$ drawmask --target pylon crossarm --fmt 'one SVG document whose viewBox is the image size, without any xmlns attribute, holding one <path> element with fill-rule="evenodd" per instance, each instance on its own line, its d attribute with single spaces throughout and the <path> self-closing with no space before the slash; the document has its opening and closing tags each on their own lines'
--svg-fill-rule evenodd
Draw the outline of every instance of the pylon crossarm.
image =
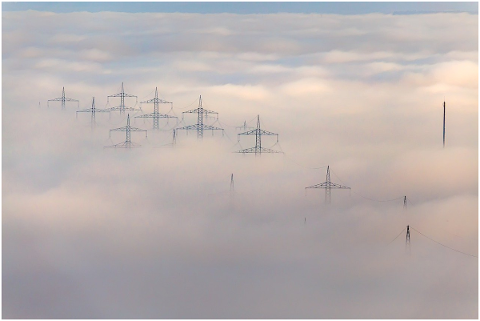
<svg viewBox="0 0 480 321">
<path fill-rule="evenodd" d="M 110 132 L 115 131 L 124 131 L 128 130 L 128 127 L 126 126 L 122 127 L 113 129 L 110 129 Z"/>
<path fill-rule="evenodd" d="M 260 129 L 259 134 L 264 135 L 277 135 L 278 137 L 278 134 L 271 132 Z"/>
<path fill-rule="evenodd" d="M 339 184 L 333 183 L 330 182 L 329 187 L 329 188 L 334 189 L 351 189 L 350 187 L 344 186 Z"/>
<path fill-rule="evenodd" d="M 134 127 L 130 127 L 130 131 L 142 131 L 147 132 L 147 130 L 142 129 Z"/>
<path fill-rule="evenodd" d="M 124 93 L 119 93 L 117 94 L 109 95 L 106 97 L 136 97 L 138 96 Z"/>
<path fill-rule="evenodd" d="M 151 114 L 147 114 L 136 116 L 134 117 L 136 118 L 178 118 L 178 117 L 165 114 L 161 114 L 149 113 Z"/>
<path fill-rule="evenodd" d="M 283 152 L 270 149 L 266 148 L 260 148 L 253 147 L 249 148 L 241 150 L 234 152 L 235 153 L 283 153 Z"/>
<path fill-rule="evenodd" d="M 251 147 L 251 148 L 244 149 L 242 150 L 236 151 L 233 153 L 255 153 L 256 150 L 255 147 Z M 257 151 L 258 153 L 258 150 Z"/>
<path fill-rule="evenodd" d="M 130 142 L 123 142 L 114 145 L 108 146 L 103 147 L 106 148 L 134 148 L 141 147 L 141 145 L 136 143 Z"/>
<path fill-rule="evenodd" d="M 209 125 L 203 125 L 203 129 L 206 130 L 222 130 L 222 131 L 225 129 Z"/>
<path fill-rule="evenodd" d="M 257 133 L 257 129 L 253 129 L 242 133 L 238 133 L 237 135 L 255 135 Z"/>
<path fill-rule="evenodd" d="M 202 110 L 201 108 L 202 113 L 207 115 L 210 114 L 214 114 L 218 115 L 218 112 L 207 110 L 202 108 Z M 182 113 L 182 114 L 189 113 L 197 113 L 199 112 L 199 108 L 195 108 L 197 109 L 190 110 L 183 112 Z"/>
<path fill-rule="evenodd" d="M 174 129 L 176 130 L 194 130 L 194 129 L 196 130 L 197 129 L 197 125 L 189 125 L 187 126 L 181 127 L 179 128 Z"/>
<path fill-rule="evenodd" d="M 137 108 L 132 107 L 128 107 L 116 106 L 114 107 L 112 107 L 105 110 L 114 111 L 118 110 L 127 111 L 135 111 L 142 110 Z"/>
<path fill-rule="evenodd" d="M 142 102 L 140 103 L 162 103 L 164 104 L 169 103 L 173 103 L 162 99 L 157 98 L 153 98 Z"/>
</svg>

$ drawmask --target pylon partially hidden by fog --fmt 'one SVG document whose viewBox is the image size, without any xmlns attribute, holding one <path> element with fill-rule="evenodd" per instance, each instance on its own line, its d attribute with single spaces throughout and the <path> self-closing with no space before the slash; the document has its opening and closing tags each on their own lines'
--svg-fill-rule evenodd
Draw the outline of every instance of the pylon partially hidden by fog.
<svg viewBox="0 0 480 321">
<path fill-rule="evenodd" d="M 81 112 L 90 112 L 91 114 L 91 125 L 92 129 L 94 128 L 96 124 L 95 121 L 95 116 L 97 112 L 110 112 L 109 110 L 103 109 L 99 109 L 95 107 L 95 97 L 93 97 L 92 100 L 92 104 L 90 108 L 85 109 L 76 111 L 76 116 L 78 116 L 78 113 Z"/>
<path fill-rule="evenodd" d="M 139 129 L 141 128 L 131 127 L 130 124 L 130 118 L 128 113 L 127 118 L 127 126 L 122 127 L 110 130 L 110 135 L 112 131 L 125 131 L 126 133 L 126 139 L 124 142 L 110 146 L 106 146 L 106 147 L 117 148 L 126 148 L 139 147 L 142 145 L 132 142 L 131 139 L 131 132 L 133 131 L 137 132 L 140 131 L 145 132 L 145 137 L 147 137 L 147 130 Z"/>
<path fill-rule="evenodd" d="M 266 131 L 260 128 L 260 124 L 259 115 L 257 115 L 257 128 L 252 130 L 237 134 L 237 136 L 244 135 L 255 135 L 255 146 L 241 150 L 240 150 L 235 153 L 251 154 L 260 155 L 263 153 L 284 153 L 282 152 L 267 148 L 262 147 L 262 135 L 272 135 L 277 136 L 277 144 L 278 142 L 278 134 L 272 132 Z"/>
<path fill-rule="evenodd" d="M 208 115 L 217 115 L 217 121 L 218 119 L 218 112 L 208 110 L 203 108 L 202 98 L 200 94 L 199 100 L 199 104 L 197 108 L 192 110 L 186 111 L 182 113 L 182 121 L 185 114 L 197 114 L 197 123 L 193 125 L 184 126 L 184 127 L 177 128 L 173 131 L 184 130 L 188 131 L 191 130 L 196 130 L 198 139 L 202 139 L 204 135 L 204 130 L 212 130 L 212 135 L 215 130 L 221 130 L 223 135 L 225 129 L 222 128 L 204 124 L 204 118 L 208 117 Z"/>
<path fill-rule="evenodd" d="M 320 188 L 325 189 L 325 203 L 330 205 L 331 201 L 331 189 L 352 189 L 349 187 L 345 186 L 331 182 L 329 166 L 327 166 L 326 181 L 322 183 L 307 187 L 305 187 L 305 189 L 314 188 Z"/>
<path fill-rule="evenodd" d="M 135 105 L 137 104 L 138 100 L 137 96 L 125 93 L 124 88 L 123 82 L 122 81 L 121 87 L 121 91 L 120 93 L 107 96 L 107 105 L 109 102 L 109 98 L 120 98 L 120 105 L 108 108 L 108 110 L 113 111 L 119 111 L 121 115 L 125 113 L 125 111 L 137 111 L 142 109 L 140 109 L 126 106 L 125 103 L 125 98 L 131 97 L 129 98 L 131 98 L 135 97 L 136 101 L 135 100 Z"/>
<path fill-rule="evenodd" d="M 141 104 L 144 103 L 153 103 L 154 105 L 154 111 L 153 113 L 136 116 L 135 118 L 152 118 L 153 120 L 153 129 L 155 130 L 159 130 L 159 119 L 165 118 L 164 119 L 176 118 L 178 117 L 159 113 L 159 104 L 173 104 L 172 102 L 166 101 L 162 99 L 158 98 L 158 90 L 156 86 L 155 91 L 155 95 L 152 99 L 141 102 Z"/>
<path fill-rule="evenodd" d="M 79 108 L 79 100 L 78 100 L 71 98 L 67 98 L 65 95 L 65 90 L 63 86 L 62 89 L 62 96 L 58 98 L 51 99 L 47 101 L 47 107 L 49 107 L 49 102 L 54 101 L 60 101 L 61 103 L 61 109 L 64 110 L 66 109 L 66 102 L 77 102 L 77 108 Z"/>
</svg>

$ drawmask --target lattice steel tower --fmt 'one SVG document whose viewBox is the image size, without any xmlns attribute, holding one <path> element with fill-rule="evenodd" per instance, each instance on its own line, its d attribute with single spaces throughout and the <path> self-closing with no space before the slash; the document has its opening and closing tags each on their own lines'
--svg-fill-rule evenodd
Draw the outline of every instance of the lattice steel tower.
<svg viewBox="0 0 480 321">
<path fill-rule="evenodd" d="M 103 109 L 99 109 L 95 107 L 95 97 L 93 97 L 92 100 L 92 104 L 91 108 L 89 108 L 81 110 L 76 111 L 76 116 L 78 116 L 78 112 L 90 112 L 91 114 L 91 127 L 94 128 L 95 126 L 95 114 L 98 112 L 110 112 L 109 110 Z"/>
<path fill-rule="evenodd" d="M 331 189 L 352 189 L 349 187 L 345 186 L 331 182 L 329 166 L 327 166 L 326 181 L 322 183 L 307 187 L 305 187 L 305 189 L 314 188 L 320 188 L 325 189 L 325 203 L 330 205 L 331 201 Z"/>
<path fill-rule="evenodd" d="M 278 142 L 278 134 L 263 130 L 260 128 L 260 124 L 259 115 L 257 115 L 257 128 L 252 130 L 237 134 L 238 136 L 243 135 L 255 135 L 255 145 L 256 146 L 245 149 L 237 151 L 236 153 L 244 153 L 242 154 L 252 153 L 260 155 L 263 153 L 282 153 L 284 152 L 274 150 L 272 149 L 262 147 L 262 141 L 261 139 L 262 135 L 273 135 L 277 136 L 277 144 Z"/>
<path fill-rule="evenodd" d="M 138 100 L 137 96 L 125 93 L 124 88 L 123 81 L 121 87 L 121 91 L 120 93 L 107 96 L 107 103 L 109 102 L 109 98 L 112 97 L 116 98 L 120 98 L 120 105 L 114 107 L 108 108 L 108 110 L 113 111 L 120 111 L 121 114 L 124 114 L 126 110 L 131 111 L 135 111 L 142 110 L 133 107 L 129 107 L 125 106 L 125 98 L 131 97 L 135 97 L 136 101 L 135 105 L 137 104 Z"/>
<path fill-rule="evenodd" d="M 62 110 L 63 110 L 67 109 L 65 108 L 66 102 L 77 102 L 77 108 L 79 108 L 79 100 L 68 98 L 65 95 L 65 91 L 63 86 L 62 88 L 62 96 L 58 98 L 51 99 L 47 101 L 47 107 L 49 107 L 49 102 L 52 101 L 60 101 L 61 103 Z"/>
<path fill-rule="evenodd" d="M 218 120 L 218 112 L 208 110 L 203 108 L 202 103 L 202 99 L 201 95 L 200 95 L 198 108 L 192 110 L 186 111 L 182 113 L 182 120 L 184 115 L 188 113 L 193 114 L 197 114 L 197 123 L 193 125 L 190 125 L 174 129 L 174 133 L 177 130 L 196 130 L 198 139 L 202 139 L 204 130 L 212 130 L 212 136 L 214 130 L 221 130 L 223 135 L 224 128 L 221 128 L 204 124 L 204 118 L 211 114 L 217 115 Z"/>
<path fill-rule="evenodd" d="M 122 148 L 126 148 L 138 147 L 142 146 L 138 144 L 131 141 L 131 132 L 133 131 L 137 132 L 141 131 L 145 132 L 146 136 L 144 137 L 147 137 L 147 130 L 139 129 L 141 128 L 131 127 L 130 124 L 130 118 L 128 113 L 127 118 L 127 124 L 126 126 L 114 129 L 111 129 L 109 133 L 109 137 L 111 137 L 111 132 L 114 131 L 125 131 L 126 133 L 126 139 L 124 142 L 110 146 L 107 147 Z"/>
<path fill-rule="evenodd" d="M 159 127 L 159 119 L 162 118 L 176 118 L 178 117 L 159 113 L 159 104 L 172 104 L 174 103 L 170 102 L 158 98 L 158 91 L 156 86 L 155 93 L 155 97 L 149 100 L 140 103 L 153 103 L 154 105 L 154 111 L 153 113 L 137 116 L 134 118 L 152 118 L 153 120 L 153 129 L 158 131 Z"/>
</svg>

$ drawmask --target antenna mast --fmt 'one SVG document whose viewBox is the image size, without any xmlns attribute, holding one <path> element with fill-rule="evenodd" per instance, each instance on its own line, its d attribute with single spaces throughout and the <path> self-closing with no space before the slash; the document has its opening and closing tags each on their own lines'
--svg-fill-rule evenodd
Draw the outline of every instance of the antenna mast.
<svg viewBox="0 0 480 321">
<path fill-rule="evenodd" d="M 446 106 L 445 101 L 444 99 L 443 110 L 443 148 L 445 148 L 445 122 L 446 110 Z"/>
</svg>

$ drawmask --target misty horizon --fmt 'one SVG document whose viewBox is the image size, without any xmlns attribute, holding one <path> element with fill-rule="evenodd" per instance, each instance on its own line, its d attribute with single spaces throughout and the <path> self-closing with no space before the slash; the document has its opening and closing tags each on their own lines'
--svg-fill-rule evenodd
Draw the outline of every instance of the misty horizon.
<svg viewBox="0 0 480 321">
<path fill-rule="evenodd" d="M 396 15 L 377 13 L 355 15 L 282 13 L 260 14 L 85 12 L 56 13 L 31 11 L 3 11 L 3 248 L 3 318 L 255 318 L 478 318 L 478 15 L 466 13 Z M 178 128 L 198 124 L 198 113 L 184 113 L 198 108 L 200 94 L 203 108 L 217 113 L 203 118 L 203 124 L 224 130 L 205 130 L 198 140 L 196 128 L 187 132 Z M 281 153 L 243 154 L 237 152 L 256 146 L 257 117 L 262 131 L 261 146 Z M 119 106 L 122 87 L 127 95 L 124 105 L 138 110 L 90 113 L 93 97 L 98 111 Z M 127 116 L 132 127 L 131 140 L 138 148 L 105 148 L 128 141 Z M 149 114 L 155 113 L 153 102 L 158 89 L 158 113 L 178 118 L 158 118 L 158 130 Z M 445 143 L 443 147 L 443 105 L 446 101 Z M 62 97 L 62 87 L 69 102 L 47 101 Z M 330 181 L 331 191 L 323 188 Z"/>
</svg>

